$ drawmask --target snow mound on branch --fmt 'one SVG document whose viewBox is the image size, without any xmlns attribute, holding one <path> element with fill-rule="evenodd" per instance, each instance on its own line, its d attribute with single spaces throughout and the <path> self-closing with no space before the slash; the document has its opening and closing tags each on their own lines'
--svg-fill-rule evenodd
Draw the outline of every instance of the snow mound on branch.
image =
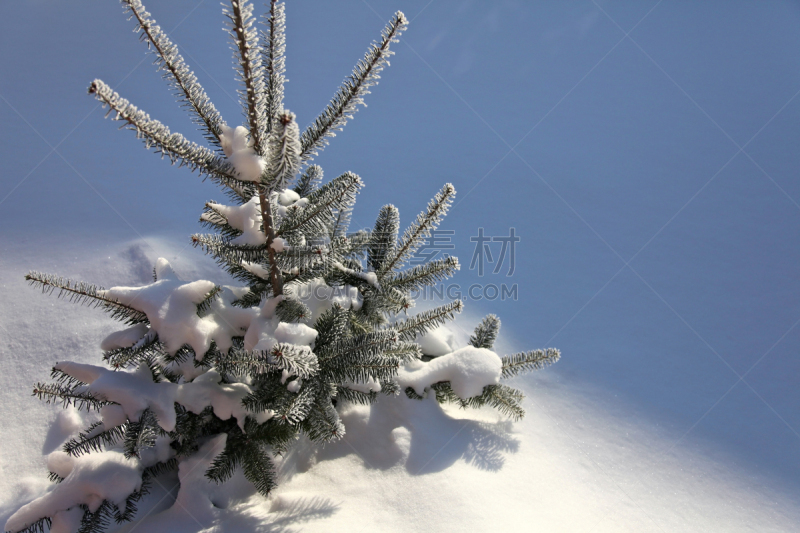
<svg viewBox="0 0 800 533">
<path fill-rule="evenodd" d="M 145 313 L 153 329 L 170 354 L 174 354 L 185 344 L 191 346 L 199 361 L 210 347 L 213 340 L 221 351 L 227 351 L 232 345 L 232 337 L 241 336 L 243 330 L 247 329 L 257 314 L 257 308 L 244 309 L 233 306 L 232 302 L 239 296 L 233 287 L 222 287 L 222 291 L 211 304 L 209 313 L 202 317 L 197 315 L 197 307 L 215 287 L 214 282 L 202 280 L 186 283 L 179 280 L 166 260 L 160 257 L 156 265 L 157 282 L 140 287 L 115 287 L 100 292 L 102 296 L 114 299 Z M 121 336 L 127 338 L 127 334 L 120 332 Z"/>
<path fill-rule="evenodd" d="M 454 351 L 456 344 L 455 334 L 448 328 L 441 326 L 427 332 L 423 335 L 417 335 L 415 342 L 419 344 L 424 355 L 433 356 L 442 356 Z"/>
<path fill-rule="evenodd" d="M 16 532 L 24 529 L 44 516 L 55 516 L 54 524 L 60 527 L 54 531 L 70 531 L 64 528 L 74 523 L 76 512 L 59 513 L 73 509 L 83 503 L 94 513 L 105 499 L 123 509 L 125 501 L 131 493 L 141 488 L 142 465 L 135 459 L 126 459 L 123 454 L 113 451 L 104 451 L 84 455 L 79 457 L 59 457 L 58 466 L 61 472 L 70 471 L 62 482 L 54 486 L 53 490 L 24 506 L 11 516 L 6 523 L 5 531 Z M 84 514 L 81 509 L 79 517 Z"/>
<path fill-rule="evenodd" d="M 357 287 L 346 285 L 338 287 L 332 287 L 328 285 L 323 278 L 315 278 L 307 282 L 298 284 L 291 289 L 298 299 L 308 306 L 311 312 L 311 319 L 315 320 L 324 313 L 331 309 L 335 303 L 345 309 L 351 308 L 358 311 L 361 307 L 363 302 L 363 297 L 358 291 Z"/>
<path fill-rule="evenodd" d="M 396 378 L 396 383 L 403 389 L 410 387 L 419 395 L 424 395 L 425 389 L 438 382 L 449 381 L 455 394 L 464 399 L 480 395 L 485 386 L 498 384 L 502 373 L 502 361 L 496 353 L 487 349 L 468 346 L 434 359 L 427 363 L 417 360 L 413 360 L 400 369 Z"/>
<path fill-rule="evenodd" d="M 220 136 L 220 140 L 223 151 L 239 175 L 240 179 L 246 181 L 259 182 L 262 175 L 266 167 L 266 162 L 254 151 L 247 129 L 242 126 L 238 126 L 234 129 L 226 125 L 224 125 Z"/>
<path fill-rule="evenodd" d="M 258 196 L 255 196 L 247 202 L 241 205 L 233 206 L 229 206 L 208 201 L 207 206 L 226 219 L 230 226 L 242 232 L 242 234 L 231 240 L 231 243 L 237 245 L 250 245 L 254 246 L 263 245 L 266 241 L 266 237 L 261 228 L 262 222 L 260 200 Z M 213 214 L 208 213 L 204 213 L 201 219 L 211 221 Z"/>
<path fill-rule="evenodd" d="M 251 392 L 251 387 L 242 383 L 220 383 L 221 375 L 213 369 L 206 372 L 190 383 L 177 384 L 168 382 L 155 383 L 146 365 L 140 366 L 136 372 L 112 371 L 96 365 L 72 363 L 55 364 L 57 369 L 87 384 L 86 390 L 110 401 L 117 403 L 129 420 L 138 420 L 146 409 L 151 409 L 158 420 L 159 425 L 166 431 L 174 431 L 176 422 L 175 402 L 179 403 L 195 414 L 201 413 L 206 407 L 211 406 L 216 416 L 223 420 L 235 417 L 238 424 L 243 430 L 247 412 L 242 404 L 242 399 Z M 120 417 L 116 410 L 110 409 L 102 414 L 108 415 L 107 427 L 113 427 Z"/>
<path fill-rule="evenodd" d="M 101 343 L 101 349 L 104 351 L 109 351 L 120 348 L 127 348 L 133 346 L 147 334 L 148 328 L 146 324 L 137 324 L 127 329 L 110 334 Z"/>
</svg>

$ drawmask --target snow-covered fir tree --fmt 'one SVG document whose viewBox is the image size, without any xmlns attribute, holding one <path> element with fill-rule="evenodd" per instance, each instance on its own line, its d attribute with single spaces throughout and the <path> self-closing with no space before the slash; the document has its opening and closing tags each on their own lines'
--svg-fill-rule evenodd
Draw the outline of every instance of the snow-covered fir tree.
<svg viewBox="0 0 800 533">
<path fill-rule="evenodd" d="M 182 105 L 188 109 L 210 146 L 201 146 L 168 129 L 97 79 L 88 91 L 153 151 L 214 181 L 228 194 L 228 203 L 207 202 L 200 221 L 214 233 L 193 235 L 192 243 L 208 252 L 241 285 L 218 285 L 207 280 L 182 281 L 165 259 L 157 260 L 151 285 L 104 288 L 31 271 L 26 277 L 32 285 L 77 303 L 97 306 L 128 327 L 102 340 L 103 365 L 60 362 L 52 368 L 52 382 L 35 384 L 34 394 L 43 400 L 92 412 L 96 421 L 47 459 L 54 488 L 10 516 L 5 531 L 100 532 L 110 523 L 128 521 L 136 517 L 136 505 L 158 476 L 175 469 L 182 484 L 177 501 L 185 497 L 198 456 L 214 457 L 203 475 L 221 484 L 238 468 L 263 496 L 276 485 L 272 457 L 287 451 L 300 436 L 322 443 L 341 438 L 346 430 L 336 410 L 345 404 L 417 399 L 429 396 L 465 407 L 491 406 L 514 419 L 523 417 L 521 392 L 502 384 L 502 380 L 556 362 L 560 351 L 550 348 L 500 357 L 492 350 L 501 322 L 491 314 L 478 325 L 468 345 L 445 355 L 425 353 L 417 341 L 463 309 L 459 300 L 413 315 L 411 293 L 453 276 L 460 266 L 454 256 L 408 268 L 409 261 L 444 217 L 456 191 L 447 183 L 401 235 L 398 210 L 391 204 L 381 208 L 373 229 L 350 232 L 347 224 L 363 180 L 351 171 L 324 183 L 322 168 L 310 163 L 359 108 L 393 53 L 390 49 L 409 23 L 402 13 L 396 13 L 318 118 L 301 134 L 294 114 L 284 107 L 285 35 L 284 4 L 271 0 L 260 31 L 249 0 L 233 0 L 224 12 L 234 49 L 245 125 L 228 126 L 174 46 L 138 0 L 121 1 Z"/>
</svg>

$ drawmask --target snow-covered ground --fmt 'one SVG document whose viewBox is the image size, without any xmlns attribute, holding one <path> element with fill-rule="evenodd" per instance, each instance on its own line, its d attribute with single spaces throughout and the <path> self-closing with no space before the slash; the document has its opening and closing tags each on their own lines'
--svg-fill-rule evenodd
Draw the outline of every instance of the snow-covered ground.
<svg viewBox="0 0 800 533">
<path fill-rule="evenodd" d="M 318 160 L 329 178 L 351 169 L 365 180 L 353 225 L 368 226 L 383 203 L 397 204 L 405 225 L 446 180 L 456 184 L 458 199 L 442 228 L 455 230 L 453 241 L 465 267 L 456 279 L 464 288 L 476 282 L 519 282 L 519 301 L 468 302 L 456 333 L 462 338 L 487 311 L 503 318 L 500 354 L 553 345 L 564 353 L 559 364 L 513 383 L 526 391 L 527 418 L 512 425 L 491 411 L 441 411 L 437 405 L 398 398 L 346 412 L 347 437 L 320 450 L 298 448 L 282 462 L 280 486 L 269 501 L 252 496 L 239 478 L 215 498 L 219 508 L 161 511 L 171 504 L 169 479 L 142 504 L 144 521 L 127 526 L 127 531 L 395 531 L 415 529 L 446 531 L 796 531 L 800 522 L 800 326 L 800 211 L 797 173 L 800 168 L 800 10 L 795 3 L 659 2 L 482 3 L 375 0 L 289 6 L 287 105 L 308 124 L 391 13 L 401 8 L 413 22 L 369 104 Z M 75 428 L 75 420 L 29 396 L 57 360 L 98 363 L 100 341 L 117 326 L 96 311 L 34 293 L 21 278 L 31 268 L 109 286 L 145 284 L 157 257 L 166 257 L 183 279 L 220 279 L 212 263 L 188 244 L 205 200 L 223 198 L 208 184 L 145 153 L 128 132 L 117 132 L 83 92 L 98 76 L 176 131 L 194 133 L 144 56 L 115 2 L 4 2 L 0 7 L 0 153 L 4 165 L 0 178 L 0 443 L 0 521 L 48 488 L 44 458 Z M 173 37 L 229 122 L 240 116 L 217 3 L 178 0 L 147 5 Z M 516 273 L 480 276 L 468 267 L 479 225 L 496 237 L 517 228 Z"/>
<path fill-rule="evenodd" d="M 268 501 L 253 493 L 241 475 L 215 490 L 203 488 L 202 461 L 190 482 L 198 487 L 197 498 L 174 505 L 175 479 L 167 476 L 141 505 L 143 520 L 125 527 L 124 531 L 390 531 L 432 528 L 445 531 L 523 530 L 566 531 L 791 531 L 800 520 L 795 489 L 708 444 L 678 438 L 599 387 L 583 388 L 565 379 L 555 367 L 512 382 L 526 391 L 527 417 L 515 424 L 491 411 L 442 410 L 436 402 L 383 397 L 374 407 L 352 407 L 342 414 L 348 433 L 342 441 L 318 448 L 302 443 L 280 463 L 280 486 Z M 0 492 L 4 493 L 0 522 L 49 486 L 44 455 L 56 450 L 66 436 L 83 428 L 73 416 L 59 415 L 61 408 L 44 405 L 29 396 L 33 380 L 46 380 L 48 365 L 57 360 L 97 363 L 100 342 L 115 324 L 95 310 L 36 294 L 20 276 L 30 261 L 47 268 L 57 266 L 67 275 L 108 283 L 148 283 L 154 255 L 173 250 L 172 262 L 183 275 L 215 278 L 215 266 L 192 249 L 181 252 L 182 244 L 155 238 L 102 248 L 83 241 L 78 257 L 50 241 L 47 253 L 6 244 L 0 280 L 9 303 L 0 313 L 4 342 L 1 355 L 5 371 L 1 378 L 3 412 Z M 477 318 L 466 311 L 456 322 L 469 329 Z M 219 508 L 197 504 L 210 492 Z M 463 343 L 467 333 L 456 327 L 456 338 Z M 497 351 L 512 351 L 507 341 Z"/>
</svg>

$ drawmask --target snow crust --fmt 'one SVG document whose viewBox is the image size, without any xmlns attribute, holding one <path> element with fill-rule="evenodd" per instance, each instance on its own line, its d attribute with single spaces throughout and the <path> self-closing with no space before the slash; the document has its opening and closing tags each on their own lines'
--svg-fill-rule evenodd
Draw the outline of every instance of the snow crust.
<svg viewBox="0 0 800 533">
<path fill-rule="evenodd" d="M 426 363 L 419 360 L 412 360 L 399 370 L 395 381 L 403 389 L 409 387 L 413 388 L 417 394 L 424 395 L 427 388 L 438 382 L 449 381 L 455 394 L 464 399 L 480 395 L 485 386 L 499 383 L 502 372 L 502 362 L 499 356 L 491 350 L 468 346 L 434 359 Z"/>
</svg>

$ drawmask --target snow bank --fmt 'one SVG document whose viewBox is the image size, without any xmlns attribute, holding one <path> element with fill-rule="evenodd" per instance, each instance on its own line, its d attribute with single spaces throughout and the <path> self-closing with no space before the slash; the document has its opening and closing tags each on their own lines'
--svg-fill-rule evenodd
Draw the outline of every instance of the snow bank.
<svg viewBox="0 0 800 533">
<path fill-rule="evenodd" d="M 417 394 L 421 395 L 425 394 L 425 389 L 438 382 L 449 381 L 455 394 L 464 399 L 480 395 L 485 386 L 499 383 L 502 372 L 502 362 L 499 356 L 491 350 L 467 346 L 449 354 L 438 357 L 426 363 L 418 360 L 413 360 L 400 369 L 395 381 L 403 389 L 409 387 L 413 388 Z"/>
</svg>

